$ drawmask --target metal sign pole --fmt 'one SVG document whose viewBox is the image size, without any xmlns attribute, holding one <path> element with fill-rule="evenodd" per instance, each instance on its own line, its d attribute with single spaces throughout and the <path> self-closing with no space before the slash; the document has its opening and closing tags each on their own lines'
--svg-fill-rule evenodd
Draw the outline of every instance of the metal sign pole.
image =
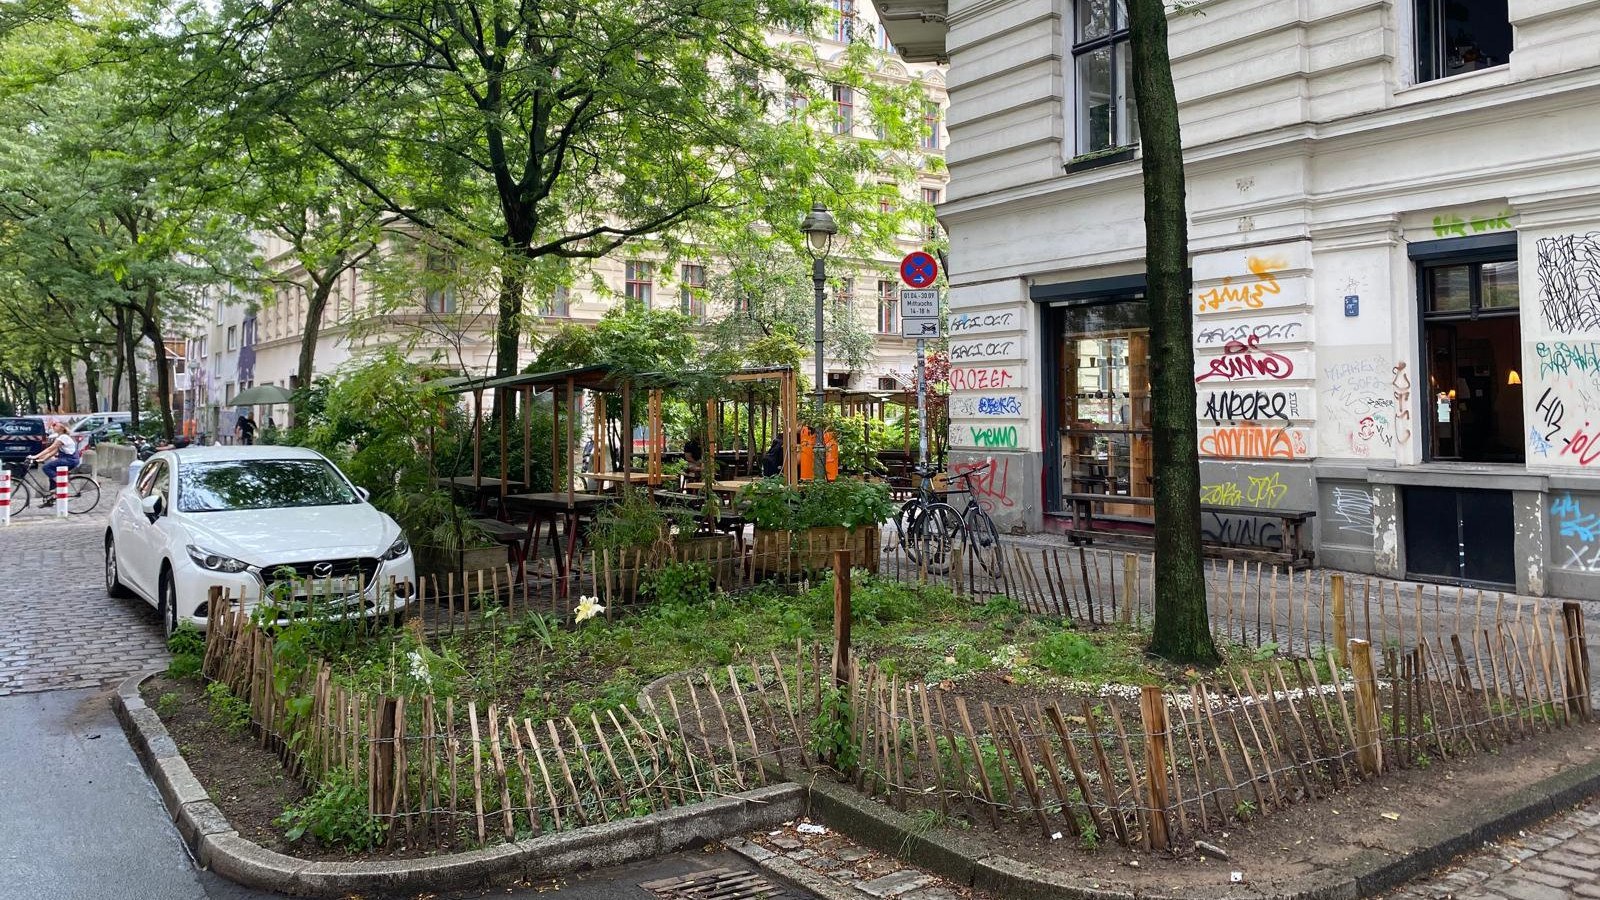
<svg viewBox="0 0 1600 900">
<path fill-rule="evenodd" d="M 926 415 L 926 407 L 925 340 L 919 337 L 916 342 L 917 366 L 917 400 L 919 435 L 919 466 L 927 467 L 928 443 Z"/>
</svg>

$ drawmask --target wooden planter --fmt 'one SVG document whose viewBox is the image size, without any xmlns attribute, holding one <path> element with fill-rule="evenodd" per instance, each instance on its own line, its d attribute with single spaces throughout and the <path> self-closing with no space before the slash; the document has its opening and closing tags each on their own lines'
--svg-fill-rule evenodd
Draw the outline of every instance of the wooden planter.
<svg viewBox="0 0 1600 900">
<path fill-rule="evenodd" d="M 507 548 L 502 545 L 479 548 L 468 548 L 452 551 L 443 548 L 417 545 L 414 549 L 418 577 L 430 575 L 442 576 L 455 572 L 471 573 L 494 569 L 503 571 L 508 561 Z"/>
<path fill-rule="evenodd" d="M 757 575 L 770 576 L 798 574 L 806 570 L 832 569 L 834 550 L 850 549 L 852 566 L 877 572 L 880 552 L 879 526 L 873 525 L 851 530 L 841 526 L 817 527 L 798 532 L 755 529 L 752 566 Z"/>
</svg>

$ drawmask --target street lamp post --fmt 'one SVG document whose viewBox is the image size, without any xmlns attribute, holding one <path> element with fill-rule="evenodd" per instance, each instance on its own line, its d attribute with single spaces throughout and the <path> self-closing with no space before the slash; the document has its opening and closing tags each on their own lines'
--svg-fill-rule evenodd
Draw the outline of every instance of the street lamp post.
<svg viewBox="0 0 1600 900">
<path fill-rule="evenodd" d="M 834 219 L 823 204 L 814 201 L 813 207 L 801 224 L 801 229 L 806 235 L 813 262 L 812 271 L 815 307 L 814 338 L 814 405 L 818 426 L 813 432 L 814 443 L 815 479 L 826 479 L 826 449 L 820 426 L 825 406 L 824 318 L 826 273 L 825 260 L 833 238 L 838 230 Z"/>
</svg>

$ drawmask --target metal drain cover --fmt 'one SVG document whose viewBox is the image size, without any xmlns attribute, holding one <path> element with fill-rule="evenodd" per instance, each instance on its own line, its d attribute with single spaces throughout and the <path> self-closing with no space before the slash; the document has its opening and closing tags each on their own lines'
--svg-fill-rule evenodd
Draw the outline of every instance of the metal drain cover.
<svg viewBox="0 0 1600 900">
<path fill-rule="evenodd" d="M 671 878 L 642 883 L 641 887 L 664 900 L 777 900 L 790 896 L 780 888 L 752 871 L 727 868 L 718 868 Z"/>
</svg>

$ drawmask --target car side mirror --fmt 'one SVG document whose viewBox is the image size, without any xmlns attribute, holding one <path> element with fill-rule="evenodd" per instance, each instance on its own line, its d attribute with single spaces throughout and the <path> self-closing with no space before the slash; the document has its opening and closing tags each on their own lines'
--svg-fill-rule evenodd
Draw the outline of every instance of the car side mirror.
<svg viewBox="0 0 1600 900">
<path fill-rule="evenodd" d="M 161 496 L 154 493 L 141 498 L 141 508 L 145 515 L 153 521 L 159 516 L 161 504 Z"/>
<path fill-rule="evenodd" d="M 370 499 L 370 492 L 364 487 L 357 486 L 355 489 L 357 495 L 362 502 L 368 502 Z"/>
</svg>

